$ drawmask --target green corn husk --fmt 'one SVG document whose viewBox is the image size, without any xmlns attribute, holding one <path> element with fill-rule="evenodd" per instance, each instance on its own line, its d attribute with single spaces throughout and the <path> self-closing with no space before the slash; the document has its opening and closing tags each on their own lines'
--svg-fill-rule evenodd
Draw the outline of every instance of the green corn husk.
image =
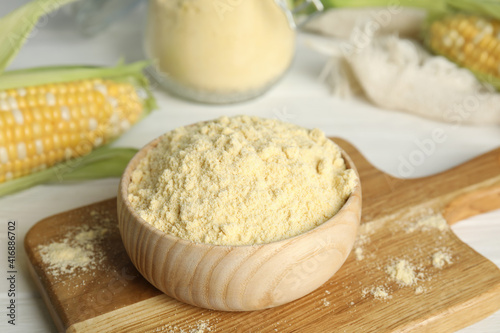
<svg viewBox="0 0 500 333">
<path fill-rule="evenodd" d="M 396 2 L 391 0 L 321 0 L 325 10 L 339 8 L 361 8 L 382 7 L 393 8 L 408 7 L 419 8 L 436 13 L 441 12 L 445 12 L 447 9 L 445 0 L 401 0 Z M 292 8 L 299 8 L 304 5 L 305 0 L 292 0 Z M 308 14 L 314 11 L 313 6 L 309 4 L 305 10 L 298 14 Z"/>
<path fill-rule="evenodd" d="M 325 9 L 342 8 L 364 8 L 377 7 L 398 8 L 403 7 L 424 9 L 431 15 L 440 15 L 457 11 L 461 11 L 482 16 L 489 16 L 495 18 L 500 19 L 500 0 L 401 0 L 397 1 L 389 0 L 320 0 Z M 304 0 L 292 0 L 292 8 L 298 8 L 304 4 Z M 311 6 L 308 6 L 306 12 L 312 12 Z"/>
<path fill-rule="evenodd" d="M 50 13 L 64 5 L 76 0 L 37 0 L 30 2 L 5 16 L 0 19 L 0 75 L 14 58 L 23 45 L 40 18 L 41 17 Z"/>
<path fill-rule="evenodd" d="M 454 11 L 458 11 L 466 13 L 485 17 L 489 17 L 495 19 L 500 20 L 500 0 L 456 0 L 454 1 L 448 0 L 447 3 L 450 12 Z"/>
</svg>

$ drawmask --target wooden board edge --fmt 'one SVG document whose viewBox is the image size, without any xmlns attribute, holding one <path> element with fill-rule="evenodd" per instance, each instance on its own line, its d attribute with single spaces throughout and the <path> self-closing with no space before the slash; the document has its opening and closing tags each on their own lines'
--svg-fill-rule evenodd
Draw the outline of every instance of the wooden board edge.
<svg viewBox="0 0 500 333">
<path fill-rule="evenodd" d="M 58 331 L 59 332 L 63 332 L 66 330 L 62 320 L 58 314 L 55 308 L 52 303 L 49 295 L 44 287 L 42 282 L 37 273 L 35 268 L 32 263 L 30 258 L 27 262 L 28 270 L 38 290 L 39 291 L 52 319 Z"/>
<path fill-rule="evenodd" d="M 84 321 L 73 324 L 65 331 L 68 333 L 90 333 L 104 331 L 109 333 L 114 332 L 144 332 L 148 330 L 153 330 L 162 324 L 160 320 L 154 325 L 147 327 L 145 322 L 139 322 L 132 318 L 152 316 L 162 313 L 162 308 L 167 309 L 167 307 L 163 307 L 165 302 L 178 302 L 163 294 L 135 303 L 131 305 L 114 310 Z M 157 311 L 152 311 L 153 308 Z"/>
<path fill-rule="evenodd" d="M 458 196 L 451 201 L 447 206 L 443 208 L 442 213 L 443 216 L 450 225 L 452 225 L 460 221 L 464 220 L 473 216 L 483 214 L 499 208 L 500 206 L 500 176 L 499 178 L 499 182 L 493 185 L 482 187 Z"/>
<path fill-rule="evenodd" d="M 455 332 L 461 329 L 465 328 L 486 318 L 500 310 L 500 279 L 499 282 L 490 289 L 479 296 L 469 301 L 450 308 L 439 316 L 434 316 L 426 320 L 415 323 L 410 323 L 406 327 L 401 329 L 400 332 L 440 332 L 445 333 L 450 332 Z"/>
</svg>

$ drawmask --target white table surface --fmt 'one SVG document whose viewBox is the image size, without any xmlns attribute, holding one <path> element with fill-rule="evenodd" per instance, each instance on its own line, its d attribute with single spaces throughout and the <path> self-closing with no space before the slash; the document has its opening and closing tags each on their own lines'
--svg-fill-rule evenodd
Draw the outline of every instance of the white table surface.
<svg viewBox="0 0 500 333">
<path fill-rule="evenodd" d="M 495 148 L 500 145 L 500 127 L 456 127 L 406 114 L 377 108 L 359 100 L 342 100 L 331 96 L 326 86 L 318 80 L 318 76 L 327 58 L 310 50 L 304 42 L 310 37 L 302 35 L 298 40 L 296 60 L 289 74 L 273 89 L 261 98 L 241 104 L 224 106 L 207 106 L 183 101 L 156 90 L 159 109 L 119 139 L 116 145 L 140 147 L 157 136 L 176 127 L 224 115 L 250 114 L 265 117 L 275 117 L 307 127 L 318 127 L 329 135 L 342 137 L 353 143 L 376 167 L 398 177 L 399 158 L 406 157 L 417 148 L 415 141 L 429 138 L 433 129 L 442 128 L 447 136 L 447 140 L 437 146 L 436 151 L 414 170 L 412 177 L 426 176 L 448 169 Z M 0 332 L 52 332 L 56 330 L 41 298 L 26 269 L 26 257 L 23 247 L 24 236 L 31 226 L 44 217 L 115 196 L 117 188 L 118 179 L 105 179 L 74 184 L 40 186 L 0 199 L 0 237 L 2 244 L 0 248 L 0 271 L 7 272 L 6 224 L 9 219 L 18 220 L 17 233 L 17 319 L 15 327 L 8 325 L 6 317 L 7 293 L 6 272 L 0 278 Z M 11 69 L 43 65 L 80 64 L 113 65 L 122 56 L 129 62 L 143 58 L 141 37 L 144 20 L 144 8 L 138 8 L 125 19 L 96 37 L 90 38 L 81 37 L 73 26 L 71 17 L 64 10 L 42 21 L 11 66 Z M 452 227 L 454 232 L 465 242 L 500 267 L 500 209 L 460 222 Z M 500 311 L 460 332 L 500 332 Z M 21 1 L 0 2 L 0 16 L 25 2 Z"/>
</svg>

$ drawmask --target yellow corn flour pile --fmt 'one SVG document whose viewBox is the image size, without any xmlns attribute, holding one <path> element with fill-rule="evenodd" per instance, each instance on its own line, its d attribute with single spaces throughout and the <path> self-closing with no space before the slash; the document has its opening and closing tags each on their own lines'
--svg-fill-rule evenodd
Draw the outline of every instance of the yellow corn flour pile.
<svg viewBox="0 0 500 333">
<path fill-rule="evenodd" d="M 346 167 L 338 147 L 318 129 L 310 130 L 276 120 L 244 116 L 232 117 L 223 117 L 217 120 L 176 129 L 164 135 L 156 147 L 151 149 L 133 172 L 128 191 L 128 200 L 141 217 L 158 229 L 181 238 L 195 242 L 222 245 L 243 245 L 267 243 L 288 238 L 305 232 L 321 224 L 333 216 L 343 205 L 358 182 L 355 172 Z"/>
</svg>

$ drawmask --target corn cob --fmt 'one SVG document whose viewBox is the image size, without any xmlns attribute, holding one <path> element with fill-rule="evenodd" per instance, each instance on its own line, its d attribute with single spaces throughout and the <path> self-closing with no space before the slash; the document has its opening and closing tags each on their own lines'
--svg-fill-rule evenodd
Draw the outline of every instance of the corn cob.
<svg viewBox="0 0 500 333">
<path fill-rule="evenodd" d="M 57 163 L 73 158 L 83 156 L 91 152 L 93 148 L 101 146 L 120 135 L 139 119 L 149 107 L 145 101 L 149 99 L 130 81 L 104 78 L 105 79 L 85 79 L 68 82 L 42 84 L 34 86 L 24 86 L 0 90 L 0 182 L 23 176 L 52 166 Z M 6 72 L 5 77 L 11 77 Z"/>
<path fill-rule="evenodd" d="M 0 115 L 0 197 L 43 183 L 91 179 L 120 176 L 127 163 L 137 150 L 133 148 L 115 148 L 104 146 L 90 152 L 93 148 L 104 144 L 119 135 L 156 106 L 147 81 L 141 70 L 148 64 L 143 62 L 106 68 L 64 66 L 29 69 L 5 72 L 6 68 L 21 48 L 40 17 L 74 0 L 33 0 L 0 19 Z"/>
<path fill-rule="evenodd" d="M 430 24 L 427 43 L 432 50 L 436 53 L 444 56 L 455 62 L 459 65 L 467 68 L 482 77 L 489 77 L 495 79 L 500 79 L 500 21 L 498 20 L 485 18 L 474 15 L 460 14 L 453 14 L 434 21 Z"/>
</svg>

